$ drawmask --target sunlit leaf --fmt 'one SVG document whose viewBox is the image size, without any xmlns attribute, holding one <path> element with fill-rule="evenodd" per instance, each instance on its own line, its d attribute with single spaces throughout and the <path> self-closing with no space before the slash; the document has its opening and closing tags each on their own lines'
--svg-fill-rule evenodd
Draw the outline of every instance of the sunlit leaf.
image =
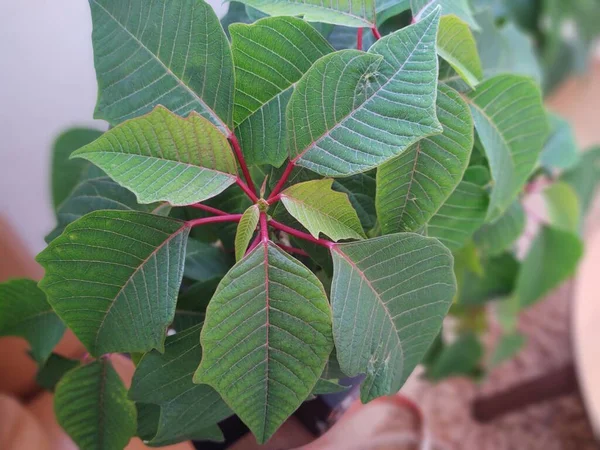
<svg viewBox="0 0 600 450">
<path fill-rule="evenodd" d="M 253 205 L 244 212 L 240 221 L 238 224 L 235 241 L 235 253 L 236 261 L 242 260 L 258 224 L 260 213 L 258 205 Z"/>
</svg>

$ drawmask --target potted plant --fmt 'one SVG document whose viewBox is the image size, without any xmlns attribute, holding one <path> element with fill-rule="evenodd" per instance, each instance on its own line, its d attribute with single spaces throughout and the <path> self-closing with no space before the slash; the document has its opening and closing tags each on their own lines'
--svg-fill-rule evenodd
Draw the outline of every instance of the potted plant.
<svg viewBox="0 0 600 450">
<path fill-rule="evenodd" d="M 90 0 L 98 97 L 95 117 L 108 121 L 110 131 L 70 130 L 57 141 L 53 166 L 53 193 L 58 225 L 48 236 L 48 247 L 36 257 L 45 270 L 43 281 L 13 280 L 0 285 L 0 333 L 26 337 L 45 386 L 55 390 L 55 410 L 59 423 L 82 449 L 121 449 L 136 434 L 155 447 L 185 440 L 222 440 L 218 422 L 235 413 L 261 442 L 265 442 L 303 402 L 316 394 L 339 391 L 338 379 L 362 374 L 361 401 L 396 393 L 422 359 L 431 378 L 481 371 L 478 332 L 481 304 L 491 297 L 511 294 L 501 305 L 510 318 L 572 274 L 583 250 L 579 231 L 593 184 L 582 175 L 598 152 L 580 156 L 557 140 L 569 132 L 564 122 L 544 111 L 538 73 L 518 59 L 490 57 L 490 41 L 502 49 L 516 36 L 528 62 L 535 48 L 517 29 L 498 28 L 489 10 L 470 9 L 466 2 L 376 2 L 368 0 L 325 6 L 318 2 L 246 1 L 233 4 L 222 25 L 205 0 Z M 526 216 L 519 199 L 541 185 L 551 211 L 522 262 L 514 257 L 513 243 L 522 234 Z M 67 360 L 51 353 L 67 326 L 90 352 L 83 361 Z M 138 367 L 128 392 L 110 364 L 114 353 L 129 354 Z M 448 345 L 439 333 L 449 309 L 460 323 L 458 340 Z M 506 338 L 498 359 L 510 355 L 521 339 L 506 320 Z"/>
</svg>

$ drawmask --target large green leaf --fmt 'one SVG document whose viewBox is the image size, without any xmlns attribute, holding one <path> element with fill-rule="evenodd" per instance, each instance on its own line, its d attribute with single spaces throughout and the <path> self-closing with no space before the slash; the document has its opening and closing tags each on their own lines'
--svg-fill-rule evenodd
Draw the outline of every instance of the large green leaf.
<svg viewBox="0 0 600 450">
<path fill-rule="evenodd" d="M 281 200 L 289 213 L 308 229 L 313 236 L 318 238 L 320 233 L 323 233 L 335 241 L 343 239 L 361 239 L 365 237 L 362 227 L 356 212 L 352 206 L 347 195 L 336 191 L 332 189 L 333 179 L 323 179 L 300 183 L 285 189 L 281 194 Z"/>
<path fill-rule="evenodd" d="M 80 365 L 80 361 L 67 358 L 55 353 L 52 353 L 40 368 L 36 376 L 36 384 L 49 391 L 54 391 L 57 384 L 66 373 Z"/>
<path fill-rule="evenodd" d="M 455 90 L 440 84 L 437 99 L 437 116 L 444 129 L 443 133 L 422 139 L 396 158 L 380 167 L 377 172 L 377 196 L 376 200 L 379 222 L 384 233 L 416 230 L 423 226 L 436 212 L 448 198 L 462 178 L 468 163 L 473 145 L 473 122 L 467 105 Z"/>
<path fill-rule="evenodd" d="M 106 120 L 113 125 L 147 113 L 159 104 L 184 117 L 194 110 L 209 120 L 227 134 L 232 126 L 234 79 L 233 62 L 228 40 L 212 8 L 203 0 L 161 0 L 150 2 L 143 0 L 90 0 L 92 14 L 94 54 L 99 91 L 95 117 Z"/>
<path fill-rule="evenodd" d="M 101 131 L 83 128 L 73 128 L 64 132 L 58 137 L 54 143 L 52 151 L 52 167 L 51 172 L 53 205 L 56 211 L 59 206 L 69 195 L 77 185 L 81 177 L 82 172 L 84 172 L 89 164 L 83 161 L 69 159 L 71 153 L 81 147 L 90 143 L 102 135 Z"/>
<path fill-rule="evenodd" d="M 243 3 L 259 10 L 271 16 L 302 16 L 306 21 L 319 22 L 356 27 L 372 27 L 375 23 L 375 0 L 345 0 L 342 2 L 324 2 L 320 0 L 239 0 Z"/>
<path fill-rule="evenodd" d="M 457 250 L 464 246 L 477 230 L 484 224 L 489 205 L 489 195 L 483 187 L 462 180 L 448 199 L 426 225 L 426 235 L 439 239 L 449 250 Z"/>
<path fill-rule="evenodd" d="M 112 450 L 124 448 L 136 431 L 136 409 L 134 404 L 127 399 L 127 391 L 119 376 L 108 359 L 101 359 L 75 369 L 67 373 L 57 385 L 54 400 L 54 407 L 58 422 L 81 450 Z"/>
<path fill-rule="evenodd" d="M 584 218 L 591 205 L 598 186 L 600 183 L 600 147 L 596 147 L 583 153 L 578 164 L 567 171 L 561 176 L 561 180 L 566 182 L 572 186 L 577 193 L 579 200 L 581 213 Z"/>
<path fill-rule="evenodd" d="M 160 405 L 160 414 L 156 433 L 150 440 L 150 445 L 163 445 L 191 439 L 205 439 L 208 431 L 214 434 L 215 430 L 220 434 L 217 423 L 232 414 L 230 410 L 215 390 L 206 384 L 197 385 L 192 382 L 193 375 L 202 357 L 202 350 L 200 346 L 200 337 L 201 323 L 167 338 L 164 354 L 154 351 L 146 353 L 138 365 L 133 378 L 129 397 L 137 402 L 151 403 Z"/>
<path fill-rule="evenodd" d="M 190 229 L 183 222 L 165 217 L 130 211 L 97 211 L 83 217 L 66 227 L 65 232 L 37 256 L 37 260 L 45 269 L 45 275 L 40 284 L 54 310 L 76 335 L 93 356 L 114 352 L 144 352 L 156 348 L 162 351 L 167 327 L 173 319 L 178 289 L 182 279 L 186 240 Z"/>
<path fill-rule="evenodd" d="M 442 9 L 442 15 L 455 15 L 468 24 L 473 30 L 479 30 L 480 28 L 474 17 L 470 6 L 468 0 L 410 0 L 412 12 L 414 16 L 425 16 L 430 11 L 440 5 Z"/>
<path fill-rule="evenodd" d="M 521 235 L 525 229 L 526 219 L 524 211 L 519 201 L 515 201 L 511 205 L 505 212 L 505 213 L 496 220 L 483 226 L 475 233 L 474 238 L 477 245 L 485 253 L 490 256 L 496 256 L 509 249 L 513 246 L 515 242 Z"/>
<path fill-rule="evenodd" d="M 181 118 L 160 106 L 146 116 L 128 121 L 110 130 L 97 140 L 73 153 L 73 156 L 87 159 L 102 169 L 112 178 L 135 193 L 139 203 L 151 203 L 159 201 L 167 201 L 174 205 L 187 205 L 205 200 L 218 194 L 234 183 L 236 179 L 237 167 L 235 158 L 226 138 L 207 120 L 195 113 L 191 113 L 187 119 Z"/>
<path fill-rule="evenodd" d="M 325 56 L 315 63 L 298 83 L 289 103 L 287 113 L 289 155 L 295 163 L 325 176 L 345 176 L 369 170 L 400 154 L 421 138 L 443 131 L 435 115 L 438 64 L 435 48 L 440 9 L 436 10 L 422 21 L 382 38 L 365 53 L 353 50 L 345 50 Z"/>
<path fill-rule="evenodd" d="M 208 384 L 215 388 L 225 401 L 253 432 L 259 442 L 265 442 L 311 393 L 324 368 L 333 346 L 331 334 L 331 313 L 323 286 L 312 272 L 270 242 L 265 242 L 255 248 L 224 277 L 208 307 L 201 339 L 203 358 L 195 376 L 195 382 Z"/>
<path fill-rule="evenodd" d="M 532 244 L 527 255 L 524 260 L 516 283 L 515 294 L 521 307 L 527 307 L 539 300 L 574 274 L 579 260 L 583 253 L 583 244 L 576 234 L 555 228 L 544 226 Z"/>
<path fill-rule="evenodd" d="M 236 132 L 248 164 L 269 164 L 279 167 L 287 158 L 285 111 L 295 85 L 317 59 L 333 51 L 332 47 L 316 29 L 301 19 L 290 17 L 276 17 L 262 19 L 251 25 L 231 25 L 232 49 L 236 71 L 236 88 L 234 118 L 236 125 Z"/>
<path fill-rule="evenodd" d="M 31 347 L 31 354 L 37 362 L 42 363 L 48 358 L 52 351 L 63 335 L 65 328 L 63 324 L 49 304 L 44 293 L 39 289 L 34 281 L 26 279 L 15 279 L 0 284 L 0 336 L 20 336 L 27 340 Z"/>
<path fill-rule="evenodd" d="M 480 84 L 475 91 L 468 95 L 475 125 L 488 159 L 494 184 L 491 195 L 488 219 L 493 220 L 499 217 L 511 204 L 536 166 L 538 158 L 547 136 L 548 127 L 539 89 L 530 78 L 514 75 L 499 75 Z"/>
<path fill-rule="evenodd" d="M 334 319 L 333 324 L 334 340 L 341 369 L 351 377 L 365 372 L 366 378 L 361 388 L 361 399 L 365 402 L 382 395 L 391 395 L 397 392 L 421 359 L 439 331 L 455 292 L 452 256 L 437 240 L 410 233 L 401 233 L 353 243 L 336 245 L 333 252 L 334 270 L 331 298 Z"/>
<path fill-rule="evenodd" d="M 67 225 L 78 219 L 88 213 L 99 210 L 137 210 L 147 212 L 153 212 L 160 211 L 164 204 L 158 203 L 145 205 L 141 205 L 137 203 L 135 196 L 132 192 L 113 181 L 108 177 L 104 176 L 97 178 L 87 179 L 78 184 L 71 194 L 58 208 L 56 212 L 57 218 L 57 225 L 53 231 L 46 236 L 46 242 L 50 242 L 61 234 Z"/>
<path fill-rule="evenodd" d="M 235 241 L 235 251 L 236 261 L 242 259 L 246 251 L 258 224 L 260 213 L 258 205 L 255 204 L 251 206 L 244 212 L 240 221 L 238 224 Z"/>
<path fill-rule="evenodd" d="M 556 169 L 566 170 L 571 168 L 579 162 L 579 152 L 577 143 L 572 129 L 570 125 L 566 120 L 555 114 L 549 113 L 550 135 L 544 146 L 540 159 L 541 165 L 549 170 Z"/>
</svg>

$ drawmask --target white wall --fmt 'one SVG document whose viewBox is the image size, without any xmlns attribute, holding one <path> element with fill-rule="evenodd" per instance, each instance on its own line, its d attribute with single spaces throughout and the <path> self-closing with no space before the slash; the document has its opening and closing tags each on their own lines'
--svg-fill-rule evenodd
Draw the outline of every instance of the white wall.
<svg viewBox="0 0 600 450">
<path fill-rule="evenodd" d="M 91 39 L 91 23 L 88 2 L 84 0 L 0 0 L 0 213 L 8 218 L 21 235 L 32 252 L 40 252 L 45 245 L 42 237 L 54 227 L 54 217 L 51 207 L 49 173 L 50 148 L 56 135 L 66 128 L 75 125 L 94 126 L 105 130 L 106 124 L 92 119 L 96 96 L 96 86 Z M 219 0 L 209 0 L 220 16 L 228 7 Z"/>
</svg>

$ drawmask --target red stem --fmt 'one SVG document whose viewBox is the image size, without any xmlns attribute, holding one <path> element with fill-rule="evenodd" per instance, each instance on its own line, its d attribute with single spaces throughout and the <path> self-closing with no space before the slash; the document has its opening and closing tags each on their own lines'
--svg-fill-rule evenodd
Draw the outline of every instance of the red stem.
<svg viewBox="0 0 600 450">
<path fill-rule="evenodd" d="M 260 230 L 261 242 L 265 244 L 269 241 L 268 225 L 268 221 L 267 216 L 265 212 L 261 212 L 260 215 Z"/>
<path fill-rule="evenodd" d="M 258 201 L 258 197 L 256 195 L 241 178 L 237 177 L 236 182 L 238 185 L 244 192 L 253 202 L 257 202 Z"/>
<path fill-rule="evenodd" d="M 195 204 L 189 205 L 190 207 L 203 210 L 210 213 L 221 216 L 224 216 L 230 214 L 226 212 L 219 209 L 208 206 L 201 203 L 199 203 Z"/>
<path fill-rule="evenodd" d="M 373 26 L 371 29 L 372 32 L 374 36 L 378 41 L 382 37 L 376 26 Z"/>
<path fill-rule="evenodd" d="M 234 152 L 239 163 L 243 174 L 247 184 L 250 190 L 256 198 L 256 189 L 244 158 L 242 150 L 235 134 L 232 131 L 228 137 L 232 145 Z"/>
<path fill-rule="evenodd" d="M 309 257 L 309 254 L 305 251 L 301 249 L 293 247 L 278 243 L 277 245 L 282 249 L 287 252 L 293 254 L 297 254 L 302 256 Z"/>
<path fill-rule="evenodd" d="M 280 179 L 267 200 L 268 203 L 275 202 L 278 200 L 277 196 L 280 192 L 284 186 L 287 180 L 291 174 L 295 166 L 294 160 L 291 160 L 286 167 Z"/>
<path fill-rule="evenodd" d="M 362 27 L 357 29 L 357 50 L 363 50 L 363 28 Z"/>
<path fill-rule="evenodd" d="M 228 214 L 226 215 L 222 215 L 209 217 L 205 218 L 193 219 L 186 222 L 186 225 L 191 228 L 191 227 L 203 225 L 212 223 L 229 222 L 239 222 L 243 214 Z"/>
<path fill-rule="evenodd" d="M 268 222 L 270 226 L 281 231 L 285 232 L 290 235 L 313 243 L 319 245 L 323 246 L 331 250 L 335 247 L 335 243 L 324 239 L 315 238 L 311 235 L 295 229 L 274 220 L 269 220 Z"/>
</svg>

